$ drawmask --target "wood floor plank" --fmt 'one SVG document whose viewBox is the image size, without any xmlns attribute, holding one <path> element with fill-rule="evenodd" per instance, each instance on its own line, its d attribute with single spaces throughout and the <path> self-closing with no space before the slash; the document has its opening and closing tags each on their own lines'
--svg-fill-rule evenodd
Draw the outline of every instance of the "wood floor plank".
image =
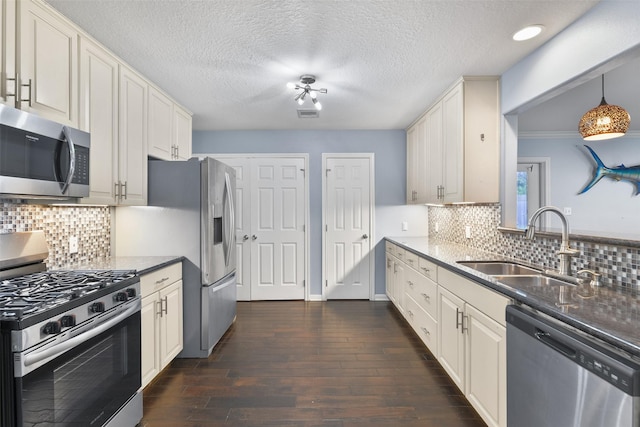
<svg viewBox="0 0 640 427">
<path fill-rule="evenodd" d="M 311 302 L 295 301 L 239 302 L 237 319 L 208 359 L 175 359 L 144 391 L 144 414 L 141 427 L 179 426 L 184 427 L 248 427 L 257 426 L 301 427 L 473 427 L 485 425 L 392 304 L 387 302 L 349 301 Z"/>
</svg>

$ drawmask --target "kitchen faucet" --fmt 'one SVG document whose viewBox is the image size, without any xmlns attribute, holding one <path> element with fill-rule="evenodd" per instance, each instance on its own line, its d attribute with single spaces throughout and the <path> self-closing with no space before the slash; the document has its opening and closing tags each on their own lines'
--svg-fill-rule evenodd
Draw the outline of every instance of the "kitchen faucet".
<svg viewBox="0 0 640 427">
<path fill-rule="evenodd" d="M 556 253 L 560 258 L 559 272 L 561 275 L 570 276 L 572 275 L 571 262 L 571 257 L 578 255 L 581 251 L 570 248 L 569 235 L 569 229 L 568 222 L 565 216 L 557 207 L 549 206 L 544 206 L 535 211 L 530 218 L 525 234 L 525 238 L 529 239 L 533 239 L 535 235 L 535 222 L 541 214 L 548 211 L 556 213 L 560 218 L 562 222 L 562 238 L 560 250 Z"/>
</svg>

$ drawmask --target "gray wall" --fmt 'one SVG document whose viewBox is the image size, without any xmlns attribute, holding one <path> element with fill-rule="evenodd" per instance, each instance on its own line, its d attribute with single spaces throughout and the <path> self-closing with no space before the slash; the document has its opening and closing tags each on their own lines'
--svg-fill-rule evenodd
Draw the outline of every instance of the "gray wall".
<svg viewBox="0 0 640 427">
<path fill-rule="evenodd" d="M 204 154 L 281 153 L 309 153 L 310 227 L 310 268 L 311 294 L 313 298 L 321 294 L 322 244 L 322 153 L 375 153 L 375 294 L 384 295 L 385 273 L 384 246 L 381 240 L 384 236 L 419 235 L 427 235 L 427 210 L 425 206 L 406 206 L 406 134 L 405 130 L 361 131 L 357 130 L 343 131 L 318 131 L 285 130 L 281 131 L 193 131 L 193 155 Z M 407 221 L 410 225 L 408 231 L 401 231 L 401 221 Z"/>
</svg>

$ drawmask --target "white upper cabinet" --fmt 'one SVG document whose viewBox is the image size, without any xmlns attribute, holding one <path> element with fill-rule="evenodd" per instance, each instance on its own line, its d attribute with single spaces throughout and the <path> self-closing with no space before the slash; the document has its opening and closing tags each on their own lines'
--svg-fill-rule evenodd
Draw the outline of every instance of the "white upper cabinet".
<svg viewBox="0 0 640 427">
<path fill-rule="evenodd" d="M 154 157 L 169 160 L 173 158 L 174 149 L 173 138 L 173 102 L 165 95 L 153 87 L 149 87 L 148 106 L 148 155 Z"/>
<path fill-rule="evenodd" d="M 81 199 L 83 203 L 91 203 L 112 205 L 116 203 L 116 185 L 118 174 L 118 100 L 119 64 L 117 59 L 91 40 L 81 37 L 80 42 L 80 128 L 91 133 L 90 168 L 90 193 L 88 198 Z"/>
<path fill-rule="evenodd" d="M 119 131 L 119 165 L 116 195 L 119 204 L 126 205 L 147 205 L 147 107 L 148 85 L 146 81 L 131 69 L 121 65 L 120 70 Z"/>
<path fill-rule="evenodd" d="M 78 126 L 78 31 L 61 16 L 39 2 L 31 0 L 17 1 L 19 22 L 17 80 L 19 83 L 19 96 L 16 102 L 16 108 L 35 113 L 51 120 L 76 127 Z"/>
<path fill-rule="evenodd" d="M 185 160 L 190 158 L 192 153 L 192 115 L 185 110 L 174 104 L 173 117 L 173 133 L 174 137 L 173 141 L 175 148 L 174 158 L 181 160 Z"/>
<path fill-rule="evenodd" d="M 191 143 L 192 117 L 188 112 L 175 103 L 167 96 L 150 85 L 149 92 L 148 139 L 148 152 L 149 156 L 165 160 L 182 160 L 190 158 L 191 154 Z"/>
<path fill-rule="evenodd" d="M 407 203 L 497 202 L 499 198 L 499 84 L 497 77 L 464 77 L 440 97 L 430 109 L 407 130 L 407 152 L 418 157 L 407 162 Z M 413 193 L 422 186 L 426 188 L 424 195 Z M 410 147 L 422 145 L 426 148 L 421 151 Z"/>
<path fill-rule="evenodd" d="M 16 81 L 16 13 L 16 0 L 0 0 L 0 72 L 2 76 L 0 83 L 0 103 L 14 107 L 15 105 Z"/>
</svg>

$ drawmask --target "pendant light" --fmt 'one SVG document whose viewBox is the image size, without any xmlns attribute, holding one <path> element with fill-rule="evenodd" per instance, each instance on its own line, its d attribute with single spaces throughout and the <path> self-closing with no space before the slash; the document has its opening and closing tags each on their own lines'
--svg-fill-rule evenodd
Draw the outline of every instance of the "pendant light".
<svg viewBox="0 0 640 427">
<path fill-rule="evenodd" d="M 579 123 L 579 131 L 584 140 L 601 140 L 615 138 L 623 136 L 627 132 L 630 122 L 630 115 L 624 108 L 614 105 L 610 105 L 606 103 L 604 95 L 604 75 L 602 75 L 602 99 L 599 105 L 584 114 Z"/>
<path fill-rule="evenodd" d="M 317 110 L 322 110 L 322 105 L 317 98 L 317 93 L 327 94 L 327 88 L 316 89 L 311 87 L 311 84 L 315 83 L 316 79 L 314 75 L 301 75 L 300 78 L 300 84 L 296 83 L 288 83 L 287 87 L 291 89 L 300 90 L 301 92 L 296 95 L 294 99 L 299 105 L 303 105 L 307 94 L 308 94 L 311 99 L 314 106 Z"/>
</svg>

